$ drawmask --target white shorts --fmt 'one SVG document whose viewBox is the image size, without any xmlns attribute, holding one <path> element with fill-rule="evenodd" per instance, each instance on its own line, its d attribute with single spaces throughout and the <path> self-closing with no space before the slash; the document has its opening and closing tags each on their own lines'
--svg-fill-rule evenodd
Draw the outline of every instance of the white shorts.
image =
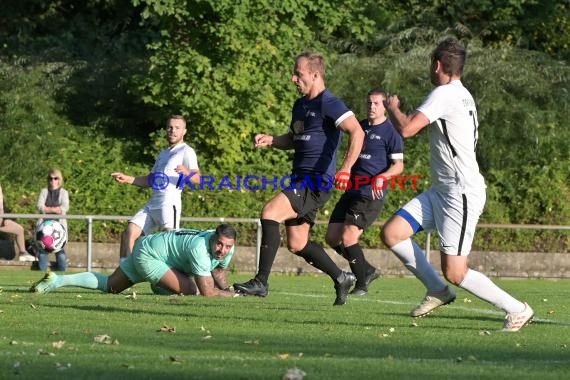
<svg viewBox="0 0 570 380">
<path fill-rule="evenodd" d="M 168 204 L 160 208 L 156 208 L 150 209 L 148 205 L 146 205 L 137 212 L 128 222 L 135 224 L 141 228 L 146 236 L 155 230 L 178 229 L 180 225 L 181 207 L 174 204 Z"/>
<path fill-rule="evenodd" d="M 395 213 L 407 219 L 415 233 L 424 230 L 428 232 L 437 230 L 440 241 L 440 252 L 449 255 L 466 255 L 470 253 L 478 220 L 483 210 L 486 198 L 485 192 L 464 194 L 460 193 L 442 193 L 430 188 L 409 202 Z"/>
</svg>

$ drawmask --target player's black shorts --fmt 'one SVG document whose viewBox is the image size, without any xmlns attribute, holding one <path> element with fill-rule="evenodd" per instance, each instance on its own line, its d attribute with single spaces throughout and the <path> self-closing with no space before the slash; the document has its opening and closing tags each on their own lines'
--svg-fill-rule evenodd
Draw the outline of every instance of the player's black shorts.
<svg viewBox="0 0 570 380">
<path fill-rule="evenodd" d="M 296 189 L 287 189 L 282 191 L 288 198 L 293 208 L 298 214 L 297 218 L 285 221 L 285 226 L 294 226 L 308 223 L 312 226 L 315 220 L 317 212 L 330 198 L 332 195 L 332 190 L 327 190 L 324 188 L 318 188 L 312 189 L 308 186 Z"/>
<path fill-rule="evenodd" d="M 348 192 L 344 192 L 332 212 L 329 223 L 341 223 L 355 225 L 364 230 L 370 226 L 378 217 L 383 207 L 383 199 L 378 199 L 374 200 L 369 198 L 364 197 L 359 194 Z"/>
</svg>

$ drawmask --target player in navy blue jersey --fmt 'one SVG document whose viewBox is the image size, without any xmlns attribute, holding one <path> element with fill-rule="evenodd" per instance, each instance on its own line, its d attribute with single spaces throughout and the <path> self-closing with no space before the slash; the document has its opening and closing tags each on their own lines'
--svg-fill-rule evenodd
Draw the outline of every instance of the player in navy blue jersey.
<svg viewBox="0 0 570 380">
<path fill-rule="evenodd" d="M 333 183 L 340 187 L 342 183 L 336 181 L 336 154 L 341 136 L 341 131 L 348 134 L 349 142 L 344 160 L 338 173 L 349 173 L 362 148 L 364 134 L 351 110 L 325 87 L 325 63 L 322 54 L 306 52 L 301 54 L 296 58 L 292 80 L 302 97 L 293 104 L 292 117 L 288 133 L 277 136 L 259 134 L 255 136 L 255 147 L 260 148 L 269 146 L 280 149 L 294 149 L 292 174 L 296 179 L 292 180 L 290 188 L 282 191 L 265 204 L 261 213 L 262 236 L 259 268 L 255 278 L 245 283 L 234 283 L 234 290 L 246 295 L 266 296 L 268 292 L 268 279 L 280 242 L 279 224 L 284 222 L 286 227 L 288 249 L 331 277 L 335 285 L 336 293 L 335 305 L 343 305 L 346 301 L 347 295 L 355 280 L 354 274 L 341 270 L 319 244 L 309 239 L 309 234 L 318 210 L 331 196 Z"/>
<path fill-rule="evenodd" d="M 401 174 L 404 168 L 403 159 L 403 139 L 386 116 L 383 102 L 386 100 L 386 93 L 383 89 L 377 88 L 368 92 L 367 99 L 368 117 L 360 122 L 361 126 L 365 133 L 363 149 L 350 174 L 351 187 L 345 191 L 335 206 L 330 218 L 325 241 L 338 253 L 348 260 L 351 270 L 356 276 L 356 284 L 350 294 L 361 295 L 367 294 L 369 284 L 380 276 L 381 272 L 368 263 L 359 242 L 360 236 L 377 218 L 381 211 L 387 194 L 389 180 L 394 176 Z"/>
</svg>

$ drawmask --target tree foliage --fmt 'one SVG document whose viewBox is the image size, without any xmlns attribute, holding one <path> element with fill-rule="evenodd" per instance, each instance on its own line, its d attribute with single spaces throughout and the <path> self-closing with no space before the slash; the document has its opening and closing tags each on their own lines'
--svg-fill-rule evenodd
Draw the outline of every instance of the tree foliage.
<svg viewBox="0 0 570 380">
<path fill-rule="evenodd" d="M 0 150 L 9 160 L 0 175 L 6 196 L 16 212 L 31 212 L 49 166 L 60 166 L 67 178 L 66 187 L 71 190 L 73 214 L 133 214 L 148 196 L 148 191 L 112 183 L 108 174 L 118 169 L 135 175 L 147 175 L 158 150 L 164 147 L 164 120 L 169 113 L 183 113 L 189 120 L 187 140 L 197 151 L 202 171 L 218 178 L 248 174 L 283 175 L 290 171 L 290 153 L 276 150 L 253 150 L 251 141 L 256 132 L 285 133 L 292 103 L 297 95 L 290 80 L 295 56 L 302 51 L 319 50 L 327 57 L 327 85 L 363 118 L 365 114 L 365 93 L 378 85 L 399 96 L 406 111 L 413 111 L 431 89 L 427 72 L 431 50 L 444 36 L 455 35 L 467 45 L 469 57 L 463 80 L 478 102 L 481 136 L 478 155 L 488 186 L 488 200 L 483 222 L 570 224 L 568 128 L 565 119 L 568 107 L 568 45 L 569 38 L 568 1 L 509 0 L 476 2 L 439 0 L 428 2 L 413 0 L 376 2 L 366 1 L 285 0 L 281 2 L 212 0 L 134 0 L 130 3 L 117 0 L 32 0 L 3 4 L 0 27 Z M 275 193 L 270 191 L 185 191 L 185 216 L 257 217 L 263 201 Z M 406 173 L 423 175 L 418 192 L 429 186 L 428 144 L 424 133 L 406 141 Z M 385 208 L 385 216 L 415 195 L 415 191 L 393 191 Z M 115 235 L 123 226 L 114 224 L 101 227 L 96 233 Z M 376 233 L 363 236 L 371 245 L 379 245 Z M 322 211 L 332 211 L 338 192 Z"/>
<path fill-rule="evenodd" d="M 305 50 L 326 50 L 325 44 L 331 36 L 344 36 L 363 41 L 371 31 L 372 23 L 364 14 L 359 1 L 325 1 L 305 2 L 291 1 L 273 2 L 268 0 L 235 2 L 229 0 L 195 1 L 174 1 L 136 0 L 135 4 L 144 6 L 142 14 L 146 24 L 155 25 L 163 38 L 149 46 L 152 52 L 149 71 L 138 77 L 137 83 L 146 103 L 187 115 L 191 121 L 191 140 L 208 164 L 208 171 L 224 172 L 229 168 L 258 163 L 262 156 L 252 150 L 252 139 L 255 134 L 263 131 L 283 133 L 289 120 L 290 106 L 296 95 L 290 80 L 295 56 Z M 280 158 L 263 152 L 263 158 L 276 163 Z"/>
<path fill-rule="evenodd" d="M 484 0 L 480 1 L 460 0 L 441 0 L 428 2 L 420 0 L 404 0 L 395 5 L 401 12 L 402 18 L 398 24 L 405 29 L 411 26 L 439 30 L 444 30 L 448 28 L 456 28 L 468 33 L 470 38 L 475 38 L 483 42 L 484 46 L 491 46 L 496 47 L 504 45 L 536 51 L 545 52 L 555 58 L 568 59 L 570 26 L 570 1 L 566 0 Z"/>
</svg>

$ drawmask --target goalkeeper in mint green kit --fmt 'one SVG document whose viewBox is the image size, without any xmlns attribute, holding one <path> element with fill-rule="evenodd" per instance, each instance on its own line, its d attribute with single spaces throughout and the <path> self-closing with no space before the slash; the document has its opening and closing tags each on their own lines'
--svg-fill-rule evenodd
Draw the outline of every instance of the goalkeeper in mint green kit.
<svg viewBox="0 0 570 380">
<path fill-rule="evenodd" d="M 110 275 L 93 272 L 86 272 L 69 275 L 57 275 L 50 271 L 39 281 L 31 287 L 30 292 L 47 293 L 64 286 L 74 286 L 89 289 L 96 289 L 110 293 L 119 293 L 137 283 L 149 281 L 154 292 L 158 294 L 174 294 L 233 297 L 235 293 L 228 288 L 226 270 L 233 256 L 236 237 L 236 230 L 228 224 L 221 224 L 214 230 L 181 229 L 156 233 L 139 238 L 134 246 L 133 253 Z"/>
</svg>

